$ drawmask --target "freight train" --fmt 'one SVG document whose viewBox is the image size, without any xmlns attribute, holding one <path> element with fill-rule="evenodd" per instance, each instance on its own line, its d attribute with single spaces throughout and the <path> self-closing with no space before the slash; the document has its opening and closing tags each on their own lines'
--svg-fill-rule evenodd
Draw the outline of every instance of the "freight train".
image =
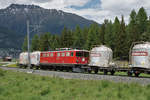
<svg viewBox="0 0 150 100">
<path fill-rule="evenodd" d="M 113 52 L 109 47 L 102 45 L 93 47 L 90 51 L 86 50 L 82 50 L 69 48 L 61 48 L 54 51 L 45 51 L 43 52 L 39 51 L 33 52 L 30 54 L 31 68 L 35 67 L 36 69 L 53 70 L 58 71 L 56 70 L 63 71 L 84 72 L 88 72 L 89 73 L 93 72 L 96 74 L 100 71 L 105 73 L 103 74 L 108 74 L 109 71 L 113 76 L 116 71 L 119 72 L 127 72 L 127 73 L 130 77 L 133 74 L 138 77 L 140 74 L 141 73 L 145 73 L 150 74 L 150 43 L 148 42 L 141 42 L 133 45 L 130 51 L 129 56 L 130 63 L 129 67 L 120 67 L 116 65 L 113 61 Z M 28 64 L 28 53 L 26 52 L 22 52 L 20 55 L 19 59 L 19 63 L 20 67 L 22 67 L 26 68 Z"/>
</svg>

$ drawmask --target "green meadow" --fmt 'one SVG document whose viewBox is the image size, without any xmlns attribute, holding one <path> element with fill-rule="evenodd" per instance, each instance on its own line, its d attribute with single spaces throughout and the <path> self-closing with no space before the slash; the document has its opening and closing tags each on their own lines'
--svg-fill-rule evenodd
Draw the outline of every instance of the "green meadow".
<svg viewBox="0 0 150 100">
<path fill-rule="evenodd" d="M 144 86 L 134 83 L 129 84 L 125 83 L 119 83 L 111 82 L 103 80 L 103 81 L 86 80 L 68 79 L 64 79 L 56 77 L 48 77 L 35 75 L 24 73 L 9 71 L 0 70 L 0 100 L 150 100 L 150 85 Z"/>
</svg>

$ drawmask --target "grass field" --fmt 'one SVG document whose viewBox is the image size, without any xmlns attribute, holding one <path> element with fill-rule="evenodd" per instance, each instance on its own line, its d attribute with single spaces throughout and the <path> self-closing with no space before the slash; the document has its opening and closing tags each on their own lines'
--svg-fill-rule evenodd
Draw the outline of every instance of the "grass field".
<svg viewBox="0 0 150 100">
<path fill-rule="evenodd" d="M 6 71 L 0 70 L 0 100 L 150 100 L 150 85 L 144 86 L 135 83 L 129 84 L 121 83 L 117 83 L 106 81 L 102 81 L 82 80 L 67 80 L 55 77 L 55 78 L 40 76 L 22 73 L 19 73 L 10 71 Z"/>
<path fill-rule="evenodd" d="M 0 63 L 0 66 L 6 65 L 4 63 Z"/>
<path fill-rule="evenodd" d="M 6 67 L 19 67 L 18 64 L 11 64 Z"/>
</svg>

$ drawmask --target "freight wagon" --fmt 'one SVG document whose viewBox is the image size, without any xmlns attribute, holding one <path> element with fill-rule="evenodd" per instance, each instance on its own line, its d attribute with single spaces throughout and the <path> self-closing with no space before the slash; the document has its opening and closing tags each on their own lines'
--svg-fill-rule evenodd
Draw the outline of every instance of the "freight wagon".
<svg viewBox="0 0 150 100">
<path fill-rule="evenodd" d="M 131 71 L 127 74 L 132 75 L 134 72 L 135 76 L 139 76 L 140 73 L 143 73 L 150 74 L 150 42 L 136 42 L 138 43 L 134 43 L 132 49 L 131 48 L 130 52 L 129 56 L 130 54 L 130 60 L 129 58 L 131 65 L 130 64 L 131 70 Z"/>
</svg>

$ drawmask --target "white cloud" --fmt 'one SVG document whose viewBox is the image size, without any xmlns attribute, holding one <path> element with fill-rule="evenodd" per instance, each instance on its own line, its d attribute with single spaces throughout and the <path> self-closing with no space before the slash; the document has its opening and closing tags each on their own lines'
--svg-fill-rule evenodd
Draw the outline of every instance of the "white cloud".
<svg viewBox="0 0 150 100">
<path fill-rule="evenodd" d="M 57 9 L 64 10 L 66 8 L 72 5 L 77 6 L 82 6 L 88 2 L 89 1 L 91 0 L 51 0 L 50 2 L 42 3 L 41 2 L 40 6 L 45 8 L 54 9 L 54 8 Z M 38 2 L 33 2 L 33 4 L 37 4 L 38 6 Z M 69 9 L 70 8 L 68 8 L 68 9 Z"/>
<path fill-rule="evenodd" d="M 109 12 L 109 16 L 111 16 L 110 19 L 113 20 L 114 18 L 115 16 L 119 16 L 121 19 L 121 15 L 124 15 L 126 22 L 128 22 L 129 16 L 129 15 L 134 8 L 137 12 L 139 9 L 139 8 L 144 7 L 148 13 L 149 15 L 150 11 L 150 7 L 149 4 L 150 6 L 150 1 L 146 0 L 101 0 L 101 3 L 102 11 L 107 12 Z M 107 18 L 108 15 L 106 13 L 105 17 Z M 113 15 L 114 17 L 112 17 Z"/>
<path fill-rule="evenodd" d="M 89 18 L 98 22 L 99 23 L 103 23 L 104 19 L 109 19 L 113 21 L 114 21 L 115 17 L 118 16 L 121 21 L 121 16 L 124 15 L 124 18 L 127 24 L 129 20 L 129 16 L 132 10 L 135 9 L 137 11 L 140 9 L 138 8 L 144 7 L 146 10 L 148 14 L 149 17 L 150 13 L 150 1 L 146 0 L 101 0 L 101 8 L 97 9 L 86 9 L 78 11 L 77 10 L 75 11 L 71 11 L 74 12 L 82 16 L 86 16 L 84 17 Z"/>
<path fill-rule="evenodd" d="M 27 4 L 33 4 L 38 5 L 45 8 L 52 9 L 57 9 L 62 10 L 68 12 L 75 13 L 86 18 L 94 20 L 98 22 L 98 23 L 102 23 L 104 20 L 105 19 L 109 19 L 114 20 L 114 19 L 117 15 L 121 20 L 121 15 L 124 15 L 126 23 L 127 21 L 128 23 L 129 15 L 132 9 L 135 9 L 136 11 L 140 10 L 138 9 L 143 6 L 146 10 L 148 13 L 149 16 L 150 14 L 150 1 L 148 0 L 99 0 L 101 1 L 101 5 L 98 9 L 98 7 L 94 8 L 83 9 L 77 10 L 78 9 L 68 8 L 73 5 L 81 7 L 85 5 L 88 2 L 93 0 L 0 0 L 0 8 L 2 8 L 6 7 L 12 3 Z"/>
<path fill-rule="evenodd" d="M 42 5 L 42 7 L 50 8 L 54 8 L 63 10 L 67 12 L 70 12 L 75 13 L 89 19 L 94 20 L 99 23 L 103 23 L 104 19 L 109 19 L 113 21 L 117 15 L 121 20 L 121 16 L 124 15 L 125 20 L 128 24 L 129 17 L 129 13 L 130 15 L 131 10 L 136 9 L 134 10 L 138 11 L 140 7 L 144 7 L 148 13 L 149 16 L 150 12 L 150 1 L 148 0 L 100 0 L 101 2 L 101 8 L 94 8 L 96 9 L 91 8 L 78 10 L 77 9 L 67 8 L 66 7 L 71 5 L 82 6 L 89 1 L 91 0 L 62 0 L 63 1 L 67 1 L 62 3 L 64 4 L 60 4 L 60 1 L 60 0 L 59 1 L 58 3 L 57 1 L 59 0 L 54 0 L 56 1 L 52 1 L 54 2 L 50 4 L 49 3 L 45 4 Z M 85 2 L 80 2 L 78 1 L 83 1 Z M 53 5 L 57 5 L 57 7 L 55 6 Z"/>
<path fill-rule="evenodd" d="M 74 5 L 75 6 L 82 6 L 88 2 L 89 1 L 91 0 L 0 0 L 0 8 L 2 8 L 6 7 L 12 3 L 23 4 L 36 4 L 41 6 L 45 8 L 52 8 L 55 9 L 53 8 L 57 9 L 62 8 L 62 9 L 68 6 Z"/>
</svg>

